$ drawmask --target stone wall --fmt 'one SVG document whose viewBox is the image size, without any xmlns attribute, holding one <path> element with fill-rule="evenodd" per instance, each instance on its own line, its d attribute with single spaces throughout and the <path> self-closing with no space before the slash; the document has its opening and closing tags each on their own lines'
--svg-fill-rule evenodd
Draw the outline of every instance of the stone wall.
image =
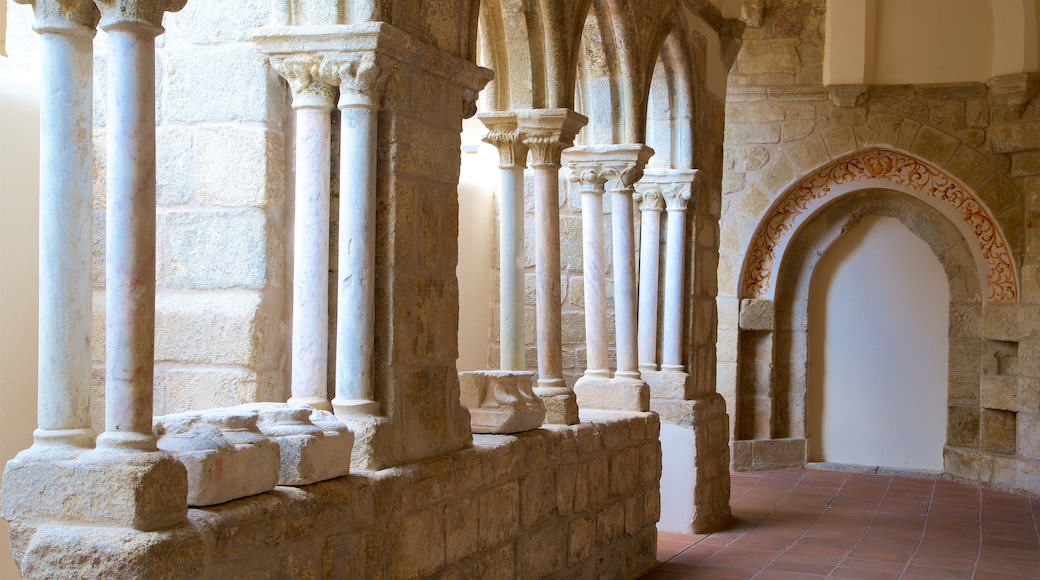
<svg viewBox="0 0 1040 580">
<path fill-rule="evenodd" d="M 1040 392 L 1036 320 L 1040 283 L 1037 277 L 1040 234 L 1032 217 L 1038 210 L 1040 142 L 1035 139 L 1040 111 L 1035 75 L 1011 75 L 980 83 L 884 86 L 822 85 L 825 0 L 765 0 L 759 26 L 749 27 L 731 78 L 728 97 L 721 237 L 718 386 L 734 419 L 734 468 L 743 469 L 798 465 L 806 462 L 804 412 L 807 278 L 792 271 L 810 272 L 827 236 L 836 236 L 850 214 L 898 214 L 923 239 L 942 237 L 943 228 L 959 225 L 955 213 L 941 214 L 941 203 L 880 171 L 873 186 L 902 192 L 884 203 L 862 203 L 843 218 L 821 211 L 822 226 L 809 217 L 790 244 L 816 248 L 793 262 L 771 264 L 773 290 L 761 297 L 747 291 L 749 256 L 763 223 L 776 213 L 780 197 L 826 166 L 844 170 L 843 159 L 862 159 L 872 150 L 919 165 L 979 202 L 984 226 L 1005 242 L 1013 271 L 1004 286 L 1018 289 L 1013 299 L 993 293 L 994 271 L 981 269 L 970 259 L 939 256 L 951 279 L 949 407 L 945 461 L 947 474 L 1000 487 L 1038 492 L 1040 451 L 1036 433 Z M 958 229 L 968 253 L 985 243 Z M 932 204 L 919 209 L 917 199 Z"/>
<path fill-rule="evenodd" d="M 300 488 L 280 487 L 270 492 L 209 508 L 189 510 L 188 523 L 170 530 L 147 534 L 126 529 L 14 525 L 12 546 L 26 578 L 63 576 L 74 567 L 86 578 L 140 577 L 155 578 L 510 578 L 637 577 L 655 564 L 661 459 L 658 416 L 650 414 L 585 414 L 586 423 L 569 427 L 553 426 L 512 436 L 476 435 L 472 448 L 411 465 L 374 472 L 362 472 Z"/>
</svg>

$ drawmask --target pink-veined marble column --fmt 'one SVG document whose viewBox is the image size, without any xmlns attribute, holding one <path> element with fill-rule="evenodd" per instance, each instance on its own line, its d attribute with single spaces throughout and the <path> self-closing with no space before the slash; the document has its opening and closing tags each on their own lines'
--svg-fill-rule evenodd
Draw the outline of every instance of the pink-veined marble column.
<svg viewBox="0 0 1040 580">
<path fill-rule="evenodd" d="M 338 65 L 340 80 L 341 141 L 340 148 L 340 189 L 337 328 L 335 396 L 333 406 L 337 415 L 380 415 L 380 404 L 375 397 L 373 373 L 375 296 L 374 291 L 375 259 L 376 159 L 378 112 L 383 87 L 388 71 L 377 62 L 372 53 L 352 55 Z"/>
<path fill-rule="evenodd" d="M 498 193 L 500 280 L 500 370 L 523 370 L 525 365 L 524 346 L 524 243 L 524 173 L 528 149 L 523 143 L 516 127 L 516 114 L 507 112 L 478 114 L 479 118 L 490 131 L 483 139 L 496 147 L 499 153 L 500 185 Z"/>
<path fill-rule="evenodd" d="M 40 160 L 38 427 L 34 433 L 34 449 L 49 452 L 93 447 L 94 439 L 90 416 L 91 376 L 91 265 L 93 44 L 99 13 L 92 0 L 58 3 L 54 0 L 37 0 L 35 4 L 36 24 L 34 28 L 40 36 Z"/>
<path fill-rule="evenodd" d="M 111 3 L 97 3 L 102 14 L 101 27 L 107 34 L 108 53 L 107 118 L 106 321 L 106 430 L 97 439 L 98 447 L 151 451 L 156 449 L 156 437 L 152 429 L 155 316 L 156 214 L 155 37 L 163 32 L 161 21 L 164 11 L 182 8 L 185 2 L 118 1 Z"/>
<path fill-rule="evenodd" d="M 334 105 L 334 88 L 319 77 L 321 57 L 301 54 L 291 57 L 271 57 L 272 67 L 291 84 L 295 114 L 295 191 L 293 305 L 291 363 L 291 392 L 290 403 L 310 406 L 323 410 L 333 410 L 328 398 L 328 328 L 329 316 L 328 293 L 329 271 L 331 129 L 331 111 Z"/>
<path fill-rule="evenodd" d="M 655 188 L 646 188 L 637 193 L 637 199 L 640 204 L 641 217 L 639 262 L 638 337 L 638 359 L 641 372 L 657 370 L 658 308 L 659 292 L 659 274 L 661 215 L 663 204 L 661 193 Z"/>
<path fill-rule="evenodd" d="M 536 253 L 536 338 L 538 354 L 538 377 L 535 391 L 546 404 L 546 423 L 573 424 L 578 422 L 578 410 L 573 391 L 566 385 L 562 370 L 562 331 L 560 269 L 559 171 L 562 151 L 572 145 L 578 130 L 588 122 L 585 117 L 567 109 L 545 109 L 517 112 L 518 128 L 523 136 L 523 142 L 531 151 L 535 201 Z"/>
</svg>

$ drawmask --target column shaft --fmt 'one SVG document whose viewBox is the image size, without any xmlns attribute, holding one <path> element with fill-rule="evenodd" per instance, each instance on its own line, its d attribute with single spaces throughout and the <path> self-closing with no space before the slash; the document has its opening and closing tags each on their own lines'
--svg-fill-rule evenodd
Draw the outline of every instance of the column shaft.
<svg viewBox="0 0 1040 580">
<path fill-rule="evenodd" d="M 627 188 L 611 191 L 612 217 L 614 292 L 617 361 L 616 376 L 621 377 L 639 379 L 640 375 L 638 368 L 637 347 L 636 283 L 634 257 L 634 238 L 632 189 Z"/>
<path fill-rule="evenodd" d="M 106 27 L 108 46 L 107 158 L 106 313 L 106 431 L 98 440 L 99 445 L 151 450 L 155 448 L 155 437 L 152 431 L 154 350 L 156 182 L 155 173 L 155 37 L 161 28 L 141 23 L 118 23 Z"/>
<path fill-rule="evenodd" d="M 330 201 L 331 111 L 318 108 L 297 108 L 296 113 L 296 155 L 293 296 L 292 360 L 291 403 L 311 405 L 324 410 L 332 410 L 327 393 L 328 375 L 328 306 Z"/>
<path fill-rule="evenodd" d="M 582 191 L 583 274 L 586 332 L 587 364 L 586 376 L 609 377 L 609 361 L 607 317 L 605 259 L 604 254 L 602 182 L 600 182 L 595 191 Z"/>
<path fill-rule="evenodd" d="M 92 41 L 94 29 L 80 29 L 55 31 L 41 30 L 40 144 L 41 158 L 40 168 L 38 422 L 35 438 L 37 443 L 67 443 L 85 447 L 93 444 L 90 416 L 91 334 L 92 82 Z"/>
<path fill-rule="evenodd" d="M 536 246 L 536 287 L 537 305 L 536 318 L 539 378 L 538 387 L 567 390 L 562 371 L 562 345 L 560 269 L 560 233 L 558 164 L 538 164 L 534 168 Z"/>
<path fill-rule="evenodd" d="M 667 230 L 664 299 L 664 314 L 662 369 L 673 370 L 683 370 L 682 357 L 682 330 L 683 312 L 682 295 L 683 289 L 685 242 L 684 238 L 685 228 L 685 208 L 680 209 L 669 207 L 667 213 Z"/>
<path fill-rule="evenodd" d="M 337 414 L 379 414 L 379 403 L 375 401 L 373 380 L 375 235 L 376 153 L 377 114 L 374 106 L 341 106 L 340 197 L 339 230 L 337 342 L 336 349 L 336 394 L 333 404 Z"/>
<path fill-rule="evenodd" d="M 523 370 L 525 366 L 524 307 L 524 227 L 523 223 L 524 207 L 524 165 L 501 167 L 501 183 L 499 196 L 500 264 L 500 326 L 501 354 L 500 365 L 502 370 Z"/>
<path fill-rule="evenodd" d="M 641 237 L 639 259 L 638 357 L 640 371 L 657 370 L 657 348 L 659 273 L 661 212 L 660 195 L 655 192 L 646 192 L 642 194 L 641 212 Z"/>
</svg>

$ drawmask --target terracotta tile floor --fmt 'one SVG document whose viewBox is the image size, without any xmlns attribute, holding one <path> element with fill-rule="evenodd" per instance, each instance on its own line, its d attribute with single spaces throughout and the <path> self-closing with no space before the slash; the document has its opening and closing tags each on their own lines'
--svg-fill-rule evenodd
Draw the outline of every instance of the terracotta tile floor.
<svg viewBox="0 0 1040 580">
<path fill-rule="evenodd" d="M 657 580 L 701 578 L 809 579 L 813 578 L 874 579 L 918 578 L 971 579 L 1040 579 L 1040 499 L 935 479 L 924 479 L 808 469 L 784 470 L 733 474 L 731 503 L 735 520 L 728 530 L 705 535 L 663 533 L 659 535 L 658 558 L 661 563 L 642 578 Z"/>
</svg>

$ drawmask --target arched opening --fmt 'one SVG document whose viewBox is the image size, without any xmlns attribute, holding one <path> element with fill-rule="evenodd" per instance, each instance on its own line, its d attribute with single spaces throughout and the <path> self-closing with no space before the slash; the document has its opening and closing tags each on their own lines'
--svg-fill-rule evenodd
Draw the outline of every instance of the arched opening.
<svg viewBox="0 0 1040 580">
<path fill-rule="evenodd" d="M 809 341 L 806 404 L 809 461 L 942 471 L 945 439 L 948 359 L 949 289 L 945 271 L 930 247 L 894 217 L 866 216 L 825 251 L 814 271 L 808 299 Z"/>
</svg>

